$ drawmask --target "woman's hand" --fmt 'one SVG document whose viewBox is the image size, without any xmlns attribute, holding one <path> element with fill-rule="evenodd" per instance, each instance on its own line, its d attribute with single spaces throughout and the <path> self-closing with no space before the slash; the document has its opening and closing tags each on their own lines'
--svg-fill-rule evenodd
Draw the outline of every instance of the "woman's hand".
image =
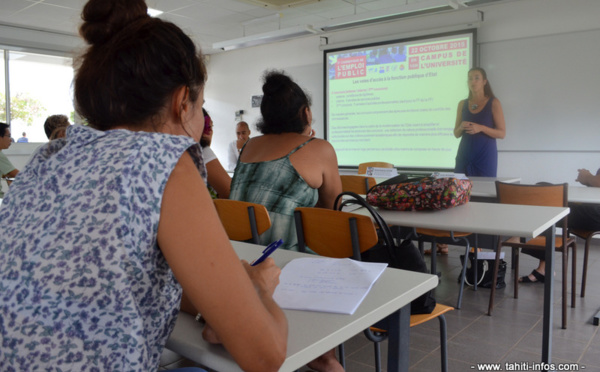
<svg viewBox="0 0 600 372">
<path fill-rule="evenodd" d="M 272 297 L 275 289 L 279 283 L 279 277 L 282 270 L 277 266 L 272 258 L 267 258 L 266 260 L 256 266 L 252 266 L 246 261 L 242 259 L 242 263 L 255 287 L 258 293 Z M 207 323 L 204 328 L 202 334 L 203 337 L 207 342 L 215 344 L 220 344 L 221 342 L 217 334 L 210 325 Z"/>
<path fill-rule="evenodd" d="M 272 258 L 267 258 L 266 260 L 256 266 L 252 266 L 246 261 L 242 259 L 242 263 L 259 294 L 266 294 L 271 298 L 279 282 L 279 277 L 281 273 L 281 269 L 277 266 Z"/>
<path fill-rule="evenodd" d="M 585 169 L 578 169 L 578 176 L 576 180 L 578 182 L 582 183 L 582 184 L 587 186 L 589 183 L 589 181 L 593 176 L 589 170 Z"/>
<path fill-rule="evenodd" d="M 464 121 L 461 123 L 461 127 L 465 133 L 473 135 L 482 131 L 482 125 L 472 122 Z"/>
</svg>

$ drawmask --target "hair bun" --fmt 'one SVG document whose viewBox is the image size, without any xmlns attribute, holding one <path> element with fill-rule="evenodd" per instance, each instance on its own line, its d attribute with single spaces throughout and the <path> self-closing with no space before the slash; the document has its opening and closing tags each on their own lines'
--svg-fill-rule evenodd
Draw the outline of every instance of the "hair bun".
<svg viewBox="0 0 600 372">
<path fill-rule="evenodd" d="M 89 0 L 83 9 L 81 17 L 84 22 L 80 27 L 80 34 L 86 41 L 90 45 L 102 44 L 108 40 L 126 26 L 136 20 L 150 17 L 147 13 L 147 6 L 144 0 Z"/>
<path fill-rule="evenodd" d="M 278 71 L 270 71 L 265 74 L 264 79 L 264 83 L 262 88 L 265 95 L 281 95 L 282 91 L 288 88 L 292 81 L 289 77 Z"/>
</svg>

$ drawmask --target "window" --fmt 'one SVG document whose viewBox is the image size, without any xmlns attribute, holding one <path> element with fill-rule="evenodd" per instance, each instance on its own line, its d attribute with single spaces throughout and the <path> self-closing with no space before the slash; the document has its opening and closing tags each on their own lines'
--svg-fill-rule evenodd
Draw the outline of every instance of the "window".
<svg viewBox="0 0 600 372">
<path fill-rule="evenodd" d="M 6 86 L 5 81 L 6 83 L 5 76 L 5 65 L 4 61 L 5 61 L 4 57 L 5 53 L 4 50 L 0 50 L 0 122 L 7 123 L 6 112 L 6 94 L 5 90 Z"/>
<path fill-rule="evenodd" d="M 44 121 L 50 115 L 63 114 L 69 117 L 72 123 L 74 114 L 72 88 L 73 73 L 72 58 L 13 51 L 8 51 L 8 66 L 10 101 L 10 116 L 11 132 L 15 141 L 25 133 L 29 142 L 48 142 L 47 138 L 43 128 Z"/>
</svg>

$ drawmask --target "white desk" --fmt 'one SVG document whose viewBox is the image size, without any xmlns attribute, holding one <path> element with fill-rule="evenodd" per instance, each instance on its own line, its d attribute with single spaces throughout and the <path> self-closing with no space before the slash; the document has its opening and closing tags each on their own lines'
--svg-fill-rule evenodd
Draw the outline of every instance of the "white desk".
<svg viewBox="0 0 600 372">
<path fill-rule="evenodd" d="M 525 237 L 529 239 L 542 234 L 546 235 L 546 277 L 544 293 L 544 304 L 542 362 L 551 363 L 552 321 L 553 317 L 552 310 L 553 296 L 552 292 L 554 280 L 554 258 L 555 224 L 569 214 L 569 208 L 500 204 L 492 203 L 470 202 L 464 205 L 441 211 L 419 211 L 403 212 L 378 209 L 380 214 L 386 222 L 392 225 L 437 229 L 451 231 L 462 231 L 482 234 Z M 363 208 L 351 212 L 359 214 L 370 216 L 369 212 Z"/>
<path fill-rule="evenodd" d="M 287 357 L 280 371 L 295 371 L 322 354 L 349 339 L 380 320 L 392 314 L 390 322 L 397 324 L 389 328 L 389 342 L 388 371 L 408 371 L 408 333 L 410 318 L 410 302 L 424 293 L 436 287 L 438 283 L 437 276 L 387 268 L 353 315 L 347 315 L 302 311 L 284 310 L 289 323 Z M 230 355 L 222 346 L 209 344 L 203 340 L 201 334 L 202 326 L 195 321 L 193 316 L 181 312 L 166 347 L 187 358 L 217 371 L 229 372 L 241 371 Z M 249 261 L 258 257 L 264 247 L 245 243 L 231 242 L 239 257 Z M 294 258 L 306 256 L 305 254 L 278 249 L 272 256 L 280 268 Z"/>
<path fill-rule="evenodd" d="M 568 201 L 571 203 L 577 203 L 600 204 L 600 188 L 595 187 L 577 186 L 568 186 Z M 495 182 L 486 182 L 474 181 L 471 193 L 471 197 L 492 199 L 496 199 L 496 193 Z"/>
</svg>

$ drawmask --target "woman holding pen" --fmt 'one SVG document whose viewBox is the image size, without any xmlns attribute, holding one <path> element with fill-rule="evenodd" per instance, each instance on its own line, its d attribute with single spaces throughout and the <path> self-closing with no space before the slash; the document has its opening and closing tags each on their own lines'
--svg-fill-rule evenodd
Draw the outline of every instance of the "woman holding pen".
<svg viewBox="0 0 600 372">
<path fill-rule="evenodd" d="M 199 142 L 205 124 L 202 109 L 206 69 L 193 41 L 174 24 L 148 16 L 144 0 L 89 0 L 83 9 L 80 33 L 89 46 L 79 62 L 74 81 L 75 109 L 90 125 L 73 125 L 67 131 L 67 137 L 53 141 L 40 148 L 13 184 L 0 209 L 0 291 L 2 298 L 0 305 L 0 364 L 3 370 L 46 370 L 157 371 L 164 346 L 175 324 L 183 287 L 193 306 L 201 312 L 213 332 L 206 337 L 222 343 L 244 371 L 277 371 L 285 359 L 287 344 L 287 322 L 284 314 L 272 298 L 280 273 L 271 258 L 254 267 L 238 259 L 219 220 L 204 181 L 205 171 Z"/>
</svg>

